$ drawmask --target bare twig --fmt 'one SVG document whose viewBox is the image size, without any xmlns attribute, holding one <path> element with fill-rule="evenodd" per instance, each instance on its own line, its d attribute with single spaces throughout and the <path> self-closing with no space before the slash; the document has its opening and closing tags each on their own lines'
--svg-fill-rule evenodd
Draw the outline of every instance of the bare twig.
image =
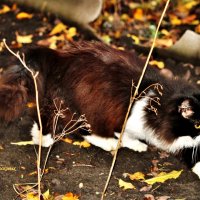
<svg viewBox="0 0 200 200">
<path fill-rule="evenodd" d="M 35 92 L 35 97 L 36 103 L 37 113 L 39 124 L 40 129 L 39 130 L 39 144 L 38 151 L 37 162 L 38 180 L 38 195 L 40 199 L 41 193 L 41 189 L 40 185 L 41 177 L 41 170 L 40 166 L 41 160 L 41 155 L 42 137 L 42 124 L 40 111 L 39 100 L 38 89 L 37 82 L 37 78 L 39 74 L 39 72 L 35 72 L 28 67 L 25 62 L 25 57 L 23 53 L 22 58 L 19 53 L 20 52 L 15 53 L 7 46 L 6 41 L 7 40 L 3 39 L 3 42 L 8 51 L 18 59 L 25 69 L 26 69 L 30 72 L 34 82 Z"/>
<path fill-rule="evenodd" d="M 61 133 L 56 133 L 57 126 L 58 124 L 59 118 L 65 118 L 64 112 L 67 110 L 69 110 L 69 108 L 62 108 L 63 102 L 64 101 L 60 100 L 57 105 L 56 101 L 57 103 L 57 99 L 54 99 L 54 103 L 55 109 L 54 111 L 55 115 L 53 119 L 53 136 L 54 144 L 59 141 L 65 136 L 75 132 L 79 129 L 83 128 L 87 128 L 88 124 L 87 125 L 87 121 L 84 115 L 81 115 L 78 119 L 74 119 L 75 115 L 75 113 L 73 114 L 72 115 L 71 119 L 67 122 L 63 129 Z M 41 180 L 43 176 L 45 171 L 46 166 L 49 156 L 51 150 L 53 145 L 51 145 L 48 150 L 44 163 L 43 169 L 41 175 Z M 80 125 L 77 124 L 80 123 Z"/>
<path fill-rule="evenodd" d="M 165 7 L 163 11 L 157 27 L 154 38 L 151 48 L 149 53 L 145 64 L 143 69 L 142 73 L 138 82 L 135 90 L 133 95 L 132 97 L 132 91 L 131 94 L 130 102 L 128 108 L 123 125 L 120 135 L 120 136 L 118 140 L 117 148 L 116 148 L 112 163 L 109 173 L 104 189 L 102 193 L 101 200 L 103 200 L 109 183 L 111 178 L 114 167 L 116 160 L 118 151 L 121 145 L 121 142 L 125 128 L 128 118 L 133 102 L 134 104 L 135 99 L 138 94 L 138 91 L 144 76 L 150 59 L 151 55 L 155 45 L 156 40 L 160 26 L 164 16 L 169 4 L 170 0 L 167 0 Z M 132 87 L 133 89 L 133 85 L 132 83 Z"/>
</svg>

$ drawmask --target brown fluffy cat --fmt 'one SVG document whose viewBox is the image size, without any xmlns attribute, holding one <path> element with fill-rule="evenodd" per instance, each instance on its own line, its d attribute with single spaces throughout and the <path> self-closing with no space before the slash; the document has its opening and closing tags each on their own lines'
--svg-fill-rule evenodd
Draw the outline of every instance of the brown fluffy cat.
<svg viewBox="0 0 200 200">
<path fill-rule="evenodd" d="M 40 101 L 43 121 L 46 126 L 46 133 L 53 132 L 48 124 L 51 124 L 54 109 L 53 100 L 57 98 L 61 99 L 66 107 L 70 108 L 71 113 L 85 114 L 86 117 L 92 128 L 92 133 L 82 136 L 87 140 L 93 144 L 109 151 L 116 148 L 117 138 L 122 127 L 129 103 L 132 84 L 132 80 L 136 86 L 141 73 L 143 63 L 135 53 L 131 53 L 114 49 L 104 44 L 95 42 L 83 42 L 72 45 L 64 51 L 57 51 L 42 47 L 29 48 L 25 53 L 26 64 L 34 71 L 39 71 L 38 81 Z M 148 143 L 154 145 L 159 148 L 175 154 L 181 153 L 183 158 L 193 169 L 193 171 L 200 177 L 200 163 L 199 159 L 200 131 L 198 128 L 200 123 L 200 90 L 195 86 L 181 80 L 177 80 L 167 79 L 160 75 L 156 69 L 149 67 L 142 82 L 136 101 L 133 106 L 127 123 L 122 141 L 122 147 L 127 147 L 139 152 L 146 151 Z M 15 60 L 13 65 L 11 65 L 0 75 L 0 117 L 5 120 L 8 121 L 18 118 L 23 112 L 27 110 L 27 103 L 34 100 L 34 90 L 32 78 L 28 72 Z M 34 123 L 31 133 L 35 142 L 38 143 L 38 128 L 37 123 Z M 43 137 L 43 145 L 46 146 L 50 145 L 55 141 L 48 135 Z M 61 127 L 70 119 L 70 113 L 65 113 L 66 117 L 62 121 Z"/>
</svg>

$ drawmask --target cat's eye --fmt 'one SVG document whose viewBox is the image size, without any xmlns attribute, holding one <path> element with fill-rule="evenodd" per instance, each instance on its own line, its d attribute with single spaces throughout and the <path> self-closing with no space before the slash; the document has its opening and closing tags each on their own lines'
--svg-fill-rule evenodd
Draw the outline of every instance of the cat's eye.
<svg viewBox="0 0 200 200">
<path fill-rule="evenodd" d="M 200 129 L 200 124 L 196 125 L 198 124 L 194 125 L 195 129 Z"/>
<path fill-rule="evenodd" d="M 200 120 L 195 120 L 194 125 L 195 129 L 200 129 Z"/>
</svg>

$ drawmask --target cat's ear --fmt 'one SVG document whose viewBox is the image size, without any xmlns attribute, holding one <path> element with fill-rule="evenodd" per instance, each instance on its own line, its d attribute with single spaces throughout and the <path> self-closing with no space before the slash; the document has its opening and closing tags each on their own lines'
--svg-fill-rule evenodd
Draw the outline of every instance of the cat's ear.
<svg viewBox="0 0 200 200">
<path fill-rule="evenodd" d="M 178 112 L 181 113 L 182 117 L 188 119 L 192 117 L 194 113 L 194 111 L 192 105 L 191 99 L 184 99 L 181 103 L 178 108 Z"/>
</svg>

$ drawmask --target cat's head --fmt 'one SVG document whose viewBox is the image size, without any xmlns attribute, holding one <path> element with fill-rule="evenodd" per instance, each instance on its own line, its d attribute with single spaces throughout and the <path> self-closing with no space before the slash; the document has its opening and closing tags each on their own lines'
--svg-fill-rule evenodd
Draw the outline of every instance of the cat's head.
<svg viewBox="0 0 200 200">
<path fill-rule="evenodd" d="M 191 95 L 193 96 L 188 96 L 180 98 L 179 101 L 177 110 L 181 117 L 187 120 L 191 123 L 192 123 L 195 129 L 200 129 L 200 95 Z M 199 131 L 200 133 L 200 130 Z"/>
</svg>

